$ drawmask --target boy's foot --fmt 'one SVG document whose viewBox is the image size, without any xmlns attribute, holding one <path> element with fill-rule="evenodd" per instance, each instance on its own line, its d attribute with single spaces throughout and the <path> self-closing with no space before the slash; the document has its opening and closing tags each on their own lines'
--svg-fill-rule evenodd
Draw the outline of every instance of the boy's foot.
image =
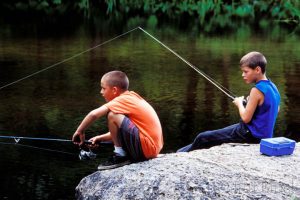
<svg viewBox="0 0 300 200">
<path fill-rule="evenodd" d="M 122 167 L 122 166 L 130 164 L 131 162 L 127 156 L 121 156 L 115 153 L 114 155 L 105 162 L 104 163 L 99 165 L 98 168 L 98 170 L 102 171 L 103 170 L 113 169 L 115 168 Z"/>
<path fill-rule="evenodd" d="M 82 160 L 88 160 L 92 159 L 91 160 L 96 158 L 97 154 L 93 153 L 90 149 L 89 151 L 81 150 L 79 154 L 79 159 Z"/>
</svg>

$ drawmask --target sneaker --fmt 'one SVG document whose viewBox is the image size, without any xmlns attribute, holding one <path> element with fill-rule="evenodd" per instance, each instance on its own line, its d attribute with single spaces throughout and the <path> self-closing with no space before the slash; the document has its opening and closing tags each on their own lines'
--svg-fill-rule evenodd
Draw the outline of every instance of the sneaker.
<svg viewBox="0 0 300 200">
<path fill-rule="evenodd" d="M 131 163 L 131 162 L 127 156 L 121 156 L 115 153 L 114 155 L 105 162 L 104 163 L 99 165 L 98 168 L 98 170 L 105 170 L 112 169 L 124 166 L 125 165 L 127 165 Z"/>
<path fill-rule="evenodd" d="M 79 159 L 82 160 L 92 160 L 96 158 L 97 154 L 93 153 L 90 149 L 89 151 L 81 150 L 79 154 Z"/>
</svg>

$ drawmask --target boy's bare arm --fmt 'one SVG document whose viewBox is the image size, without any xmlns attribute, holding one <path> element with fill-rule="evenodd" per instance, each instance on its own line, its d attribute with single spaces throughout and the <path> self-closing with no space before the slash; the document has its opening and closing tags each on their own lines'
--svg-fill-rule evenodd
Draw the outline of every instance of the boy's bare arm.
<svg viewBox="0 0 300 200">
<path fill-rule="evenodd" d="M 110 132 L 107 132 L 107 133 L 95 136 L 89 139 L 89 141 L 93 142 L 91 143 L 93 144 L 98 143 L 102 141 L 112 141 L 112 138 Z"/>
<path fill-rule="evenodd" d="M 242 120 L 244 123 L 248 123 L 250 122 L 257 107 L 257 106 L 262 104 L 264 99 L 264 95 L 257 89 L 256 88 L 252 88 L 250 93 L 248 102 L 246 106 L 247 107 L 244 107 L 243 102 L 244 97 L 238 97 L 234 99 L 233 103 L 238 107 L 240 116 Z"/>
<path fill-rule="evenodd" d="M 92 111 L 86 116 L 78 127 L 76 131 L 73 135 L 72 141 L 76 144 L 81 145 L 83 144 L 85 140 L 85 136 L 84 132 L 94 121 L 103 116 L 107 114 L 109 110 L 106 106 L 102 106 Z M 78 137 L 80 138 L 80 142 L 79 142 L 75 139 Z"/>
</svg>

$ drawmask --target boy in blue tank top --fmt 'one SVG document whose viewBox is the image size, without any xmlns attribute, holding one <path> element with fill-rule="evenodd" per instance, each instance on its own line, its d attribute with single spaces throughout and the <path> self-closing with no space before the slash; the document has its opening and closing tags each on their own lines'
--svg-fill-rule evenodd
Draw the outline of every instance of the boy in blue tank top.
<svg viewBox="0 0 300 200">
<path fill-rule="evenodd" d="M 235 98 L 233 102 L 237 107 L 241 118 L 239 123 L 221 129 L 199 133 L 192 143 L 178 150 L 178 152 L 187 152 L 198 149 L 207 148 L 224 143 L 259 143 L 261 138 L 272 138 L 276 119 L 279 111 L 280 101 L 280 95 L 277 88 L 274 83 L 269 80 L 266 75 L 266 67 L 267 61 L 263 54 L 256 52 L 250 52 L 241 58 L 240 63 L 240 67 L 242 71 L 242 76 L 245 82 L 248 84 L 254 83 L 256 85 L 251 89 L 247 104 L 245 107 L 243 104 L 244 97 L 243 96 Z"/>
</svg>

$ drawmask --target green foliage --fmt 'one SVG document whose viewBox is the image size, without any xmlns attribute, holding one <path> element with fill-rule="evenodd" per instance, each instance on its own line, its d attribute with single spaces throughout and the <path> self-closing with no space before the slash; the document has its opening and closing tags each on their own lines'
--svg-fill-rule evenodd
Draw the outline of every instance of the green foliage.
<svg viewBox="0 0 300 200">
<path fill-rule="evenodd" d="M 111 16 L 117 15 L 121 18 L 126 20 L 126 18 L 137 14 L 146 18 L 150 16 L 159 16 L 158 24 L 163 20 L 173 20 L 184 19 L 183 23 L 194 23 L 198 24 L 199 28 L 207 32 L 213 32 L 222 29 L 230 29 L 234 30 L 245 24 L 252 26 L 257 26 L 263 29 L 280 24 L 288 24 L 293 26 L 293 28 L 297 27 L 299 23 L 300 9 L 300 2 L 291 0 L 283 1 L 274 0 L 270 1 L 248 0 L 237 0 L 233 1 L 217 0 L 204 0 L 200 1 L 192 0 L 185 0 L 181 1 L 171 0 L 164 1 L 158 0 L 146 0 L 142 1 L 132 0 L 106 0 L 107 8 L 107 13 Z"/>
<path fill-rule="evenodd" d="M 225 0 L 184 0 L 180 1 L 172 0 L 168 0 L 164 1 L 160 0 L 107 0 L 103 1 L 81 0 L 76 0 L 72 1 L 66 0 L 32 0 L 28 1 L 22 0 L 4 0 L 2 9 L 8 8 L 12 10 L 26 11 L 32 13 L 33 11 L 53 16 L 72 12 L 77 15 L 81 14 L 82 18 L 97 18 L 101 17 L 107 20 L 113 19 L 118 23 L 122 24 L 133 18 L 144 18 L 151 27 L 155 26 L 160 24 L 165 21 L 180 22 L 180 24 L 196 24 L 202 30 L 206 32 L 215 32 L 219 30 L 234 30 L 243 25 L 256 26 L 263 28 L 280 24 L 289 26 L 293 28 L 298 27 L 300 18 L 300 1 L 288 0 L 283 1 L 277 0 L 264 1 L 256 0 L 233 0 L 229 1 Z"/>
<path fill-rule="evenodd" d="M 71 12 L 77 12 L 85 14 L 82 16 L 87 16 L 86 14 L 89 10 L 89 0 L 73 0 L 72 2 L 67 0 L 31 0 L 27 1 L 23 0 L 3 0 L 1 6 L 0 4 L 0 9 L 5 15 L 8 11 L 19 12 L 26 12 L 33 15 L 36 14 L 40 14 L 43 16 L 49 16 L 53 17 L 53 15 L 56 16 L 67 14 Z"/>
<path fill-rule="evenodd" d="M 155 15 L 151 15 L 148 19 L 147 22 L 147 27 L 151 28 L 155 28 L 157 26 L 158 20 L 156 16 Z"/>
<path fill-rule="evenodd" d="M 112 13 L 114 10 L 115 5 L 116 7 L 116 0 L 105 0 L 105 2 L 107 5 L 107 13 Z"/>
</svg>

